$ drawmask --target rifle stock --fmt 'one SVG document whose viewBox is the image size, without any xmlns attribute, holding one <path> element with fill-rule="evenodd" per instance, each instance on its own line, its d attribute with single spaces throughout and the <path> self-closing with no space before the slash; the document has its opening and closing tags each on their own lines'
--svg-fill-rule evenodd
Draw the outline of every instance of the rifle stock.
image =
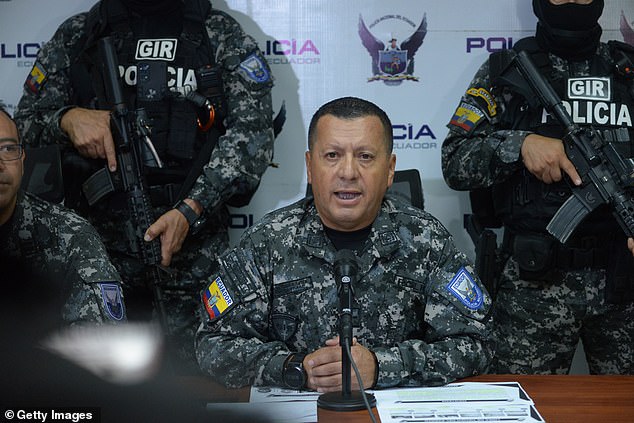
<svg viewBox="0 0 634 423">
<path fill-rule="evenodd" d="M 571 186 L 572 194 L 557 212 L 547 226 L 547 230 L 562 243 L 566 242 L 583 219 L 601 204 L 608 204 L 612 209 L 614 217 L 628 237 L 634 237 L 634 201 L 630 193 L 626 191 L 634 181 L 634 168 L 631 163 L 623 160 L 610 142 L 606 143 L 597 131 L 582 128 L 574 123 L 557 94 L 536 68 L 527 52 L 521 51 L 516 54 L 509 50 L 511 57 L 508 71 L 516 70 L 528 85 L 541 105 L 565 128 L 565 134 L 562 138 L 567 156 L 577 170 L 582 180 L 581 186 Z M 517 81 L 517 77 L 509 76 L 506 81 Z"/>
</svg>

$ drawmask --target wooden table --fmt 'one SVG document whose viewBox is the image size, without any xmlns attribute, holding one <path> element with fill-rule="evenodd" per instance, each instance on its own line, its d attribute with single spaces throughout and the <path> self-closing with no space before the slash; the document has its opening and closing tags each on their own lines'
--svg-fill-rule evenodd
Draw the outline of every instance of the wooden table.
<svg viewBox="0 0 634 423">
<path fill-rule="evenodd" d="M 634 376 L 553 375 L 484 375 L 465 379 L 461 381 L 480 382 L 494 382 L 515 381 L 519 382 L 536 404 L 536 408 L 548 423 L 634 423 Z M 249 389 L 227 390 L 205 378 L 199 377 L 179 378 L 183 386 L 199 399 L 211 402 L 239 402 L 248 401 Z M 366 411 L 346 413 L 346 423 L 352 423 L 356 417 L 368 416 Z"/>
<path fill-rule="evenodd" d="M 535 403 L 537 409 L 547 423 L 634 423 L 634 376 L 557 375 L 484 375 L 463 380 L 468 381 L 490 382 L 495 381 L 518 381 Z"/>
</svg>

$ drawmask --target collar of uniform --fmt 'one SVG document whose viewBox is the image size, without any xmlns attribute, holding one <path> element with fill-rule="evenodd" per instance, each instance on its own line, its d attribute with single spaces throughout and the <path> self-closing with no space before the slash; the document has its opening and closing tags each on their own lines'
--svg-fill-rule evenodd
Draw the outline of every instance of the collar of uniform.
<svg viewBox="0 0 634 423">
<path fill-rule="evenodd" d="M 362 265 L 370 265 L 372 261 L 376 258 L 388 257 L 401 246 L 401 240 L 398 234 L 398 230 L 390 216 L 398 212 L 393 203 L 388 199 L 384 199 L 379 214 L 372 225 L 372 230 L 369 237 L 370 245 L 370 250 L 361 255 L 360 260 Z M 335 249 L 330 240 L 326 237 L 323 225 L 318 215 L 313 201 L 305 203 L 305 215 L 300 226 L 298 233 L 300 241 L 303 246 L 311 255 L 321 258 L 330 263 L 334 262 Z"/>
<path fill-rule="evenodd" d="M 399 249 L 402 243 L 398 233 L 398 229 L 393 220 L 392 215 L 399 212 L 391 200 L 384 198 L 380 211 L 372 226 L 372 231 L 370 235 L 372 254 L 377 258 L 386 258 L 391 256 L 395 251 Z"/>
</svg>

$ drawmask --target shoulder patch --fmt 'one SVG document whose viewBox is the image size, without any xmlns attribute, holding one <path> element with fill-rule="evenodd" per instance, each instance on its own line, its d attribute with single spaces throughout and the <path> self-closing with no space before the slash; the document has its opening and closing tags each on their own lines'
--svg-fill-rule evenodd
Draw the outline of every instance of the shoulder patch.
<svg viewBox="0 0 634 423">
<path fill-rule="evenodd" d="M 219 318 L 224 313 L 231 309 L 235 302 L 230 293 L 223 283 L 221 278 L 218 275 L 202 293 L 202 300 L 211 320 L 213 321 Z"/>
<path fill-rule="evenodd" d="M 116 283 L 99 283 L 100 287 L 105 311 L 112 319 L 118 321 L 122 320 L 125 315 L 125 306 L 124 306 L 120 288 Z"/>
<path fill-rule="evenodd" d="M 267 83 L 270 79 L 270 74 L 266 65 L 259 56 L 255 53 L 253 53 L 240 63 L 239 68 L 239 73 L 243 75 L 246 78 L 254 81 L 258 83 Z"/>
<path fill-rule="evenodd" d="M 484 300 L 484 296 L 482 291 L 468 271 L 463 267 L 458 271 L 449 284 L 446 285 L 446 289 L 465 305 L 467 307 L 473 310 L 477 310 L 482 307 Z"/>
<path fill-rule="evenodd" d="M 35 94 L 38 94 L 45 81 L 47 77 L 47 73 L 45 69 L 42 64 L 38 61 L 36 61 L 27 78 L 24 85 L 28 89 Z"/>
<path fill-rule="evenodd" d="M 463 101 L 459 105 L 450 121 L 449 125 L 456 127 L 466 132 L 467 134 L 472 132 L 485 117 L 485 114 L 481 110 L 474 106 Z"/>
<path fill-rule="evenodd" d="M 475 98 L 478 103 L 486 107 L 489 117 L 493 117 L 497 115 L 497 105 L 493 97 L 487 89 L 481 88 L 476 88 L 472 87 L 467 90 L 466 94 L 470 95 Z"/>
</svg>

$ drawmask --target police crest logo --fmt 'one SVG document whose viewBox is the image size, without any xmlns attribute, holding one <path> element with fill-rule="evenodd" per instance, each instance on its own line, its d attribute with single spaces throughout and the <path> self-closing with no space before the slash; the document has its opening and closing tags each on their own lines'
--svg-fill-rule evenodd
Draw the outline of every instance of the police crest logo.
<svg viewBox="0 0 634 423">
<path fill-rule="evenodd" d="M 386 44 L 369 31 L 378 24 L 389 19 L 398 19 L 415 28 L 413 21 L 401 16 L 390 15 L 379 18 L 367 27 L 360 14 L 358 28 L 358 33 L 364 46 L 372 58 L 372 67 L 373 77 L 368 78 L 368 82 L 381 80 L 387 85 L 399 85 L 405 80 L 419 81 L 417 77 L 413 76 L 414 64 L 414 56 L 422 44 L 427 31 L 426 13 L 424 14 L 421 22 L 413 34 L 399 44 L 395 36 L 391 34 Z"/>
<path fill-rule="evenodd" d="M 123 319 L 125 313 L 121 293 L 118 285 L 113 283 L 101 283 L 100 285 L 104 307 L 108 315 L 113 319 L 118 321 Z"/>
<path fill-rule="evenodd" d="M 620 31 L 622 35 L 625 42 L 631 45 L 634 45 L 634 30 L 628 21 L 623 11 L 621 11 L 620 22 Z"/>
<path fill-rule="evenodd" d="M 270 75 L 268 70 L 261 59 L 256 54 L 252 54 L 239 64 L 239 72 L 247 78 L 259 83 L 263 83 L 268 81 L 270 79 Z"/>
<path fill-rule="evenodd" d="M 446 287 L 447 290 L 451 293 L 467 307 L 473 310 L 477 310 L 482 306 L 484 299 L 483 292 L 475 282 L 469 272 L 462 266 Z"/>
<path fill-rule="evenodd" d="M 203 292 L 203 301 L 206 310 L 212 320 L 219 318 L 223 313 L 230 309 L 234 302 L 232 297 L 219 276 L 218 275 Z"/>
</svg>

